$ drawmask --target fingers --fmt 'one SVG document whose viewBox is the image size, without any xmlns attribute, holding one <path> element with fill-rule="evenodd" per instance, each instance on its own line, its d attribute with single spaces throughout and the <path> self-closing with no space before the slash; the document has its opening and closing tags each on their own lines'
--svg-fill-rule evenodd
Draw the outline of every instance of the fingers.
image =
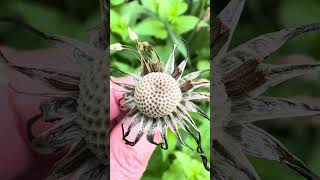
<svg viewBox="0 0 320 180">
<path fill-rule="evenodd" d="M 1 147 L 0 160 L 0 179 L 21 179 L 19 176 L 23 177 L 22 179 L 39 179 L 43 178 L 48 171 L 50 167 L 50 162 L 46 162 L 35 157 L 31 151 L 28 144 L 25 140 L 24 127 L 16 113 L 13 102 L 12 96 L 10 96 L 9 92 L 6 86 L 0 84 L 0 115 L 1 113 L 0 122 L 0 141 Z M 31 169 L 35 164 L 39 165 L 36 171 Z"/>
<path fill-rule="evenodd" d="M 112 82 L 112 81 L 125 83 L 131 83 L 133 80 L 131 78 L 125 77 L 121 78 L 117 78 L 111 77 L 113 79 L 110 82 L 110 122 L 111 129 L 118 123 L 119 117 L 120 119 L 123 117 L 124 111 L 119 108 L 119 102 L 122 97 L 123 93 L 124 93 L 125 89 L 119 86 Z"/>
<path fill-rule="evenodd" d="M 29 119 L 35 115 L 40 113 L 39 106 L 40 102 L 45 98 L 35 95 L 27 95 L 27 93 L 35 93 L 54 92 L 44 86 L 38 81 L 34 81 L 27 77 L 18 73 L 11 71 L 6 71 L 4 76 L 8 79 L 0 82 L 0 111 L 1 116 L 0 121 L 0 143 L 3 144 L 0 155 L 0 166 L 3 167 L 0 171 L 0 179 L 18 179 L 19 175 L 24 178 L 37 179 L 48 173 L 53 160 L 48 161 L 48 159 L 44 157 L 38 158 L 32 151 L 27 140 L 26 126 Z M 22 52 L 17 52 L 11 49 L 1 49 L 10 62 L 18 65 L 39 68 L 51 68 L 68 70 L 67 67 L 75 71 L 77 65 L 74 65 L 66 59 L 61 51 L 57 49 L 51 49 Z M 36 130 L 41 131 L 44 127 L 41 126 Z M 8 86 L 8 82 L 10 82 L 10 86 Z"/>
<path fill-rule="evenodd" d="M 145 135 L 141 139 L 135 146 L 130 146 L 126 144 L 122 139 L 122 133 L 121 124 L 119 123 L 113 130 L 110 135 L 110 176 L 111 180 L 121 180 L 125 179 L 130 180 L 139 180 L 143 174 L 147 166 L 149 160 L 156 147 L 156 146 L 152 144 L 147 141 Z M 137 128 L 130 133 L 131 137 L 128 138 L 132 139 L 137 132 Z M 159 141 L 160 137 L 157 133 L 156 136 L 157 141 Z M 129 119 L 125 122 L 130 122 L 131 120 Z"/>
</svg>

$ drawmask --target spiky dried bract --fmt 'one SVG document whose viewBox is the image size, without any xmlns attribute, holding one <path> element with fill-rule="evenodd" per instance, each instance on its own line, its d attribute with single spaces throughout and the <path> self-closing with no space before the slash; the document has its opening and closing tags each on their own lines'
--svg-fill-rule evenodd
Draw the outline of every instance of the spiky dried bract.
<svg viewBox="0 0 320 180">
<path fill-rule="evenodd" d="M 134 99 L 137 105 L 137 108 L 143 113 L 149 117 L 154 118 L 159 118 L 169 114 L 173 112 L 176 108 L 181 99 L 181 91 L 177 82 L 173 77 L 167 74 L 163 73 L 156 72 L 154 73 L 150 73 L 143 77 L 141 81 L 136 84 L 135 88 Z"/>
<path fill-rule="evenodd" d="M 213 165 L 211 176 L 217 179 L 225 180 L 230 179 L 260 179 L 245 155 L 250 155 L 279 162 L 288 166 L 303 176 L 308 179 L 317 180 L 320 178 L 305 166 L 302 161 L 293 155 L 277 140 L 269 134 L 251 123 L 260 120 L 286 118 L 302 116 L 320 115 L 320 107 L 314 107 L 304 103 L 284 98 L 274 97 L 258 97 L 269 88 L 287 80 L 303 74 L 320 70 L 320 64 L 288 65 L 272 65 L 263 63 L 264 59 L 281 47 L 286 41 L 306 32 L 320 29 L 320 24 L 310 24 L 295 28 L 285 29 L 277 32 L 265 34 L 251 40 L 229 51 L 229 45 L 236 27 L 246 0 L 231 0 L 224 10 L 213 20 L 211 49 L 213 56 L 212 62 L 213 68 L 211 76 L 212 80 L 213 92 L 212 101 L 213 123 L 211 123 L 211 130 L 213 134 L 211 141 L 212 147 L 212 152 L 211 161 Z"/>
<path fill-rule="evenodd" d="M 148 42 L 138 42 L 137 39 L 133 39 L 137 46 L 136 54 L 139 56 L 142 63 L 142 72 L 138 75 L 130 75 L 136 80 L 131 84 L 113 82 L 127 90 L 123 95 L 123 100 L 127 101 L 120 105 L 124 109 L 129 110 L 126 119 L 131 118 L 131 122 L 126 132 L 122 122 L 123 134 L 123 138 L 126 144 L 133 146 L 140 140 L 145 131 L 147 140 L 151 143 L 158 145 L 159 143 L 155 142 L 154 137 L 156 131 L 160 132 L 162 139 L 160 144 L 163 149 L 168 149 L 167 138 L 167 127 L 172 131 L 182 144 L 194 151 L 201 157 L 205 168 L 208 170 L 210 169 L 209 164 L 201 146 L 201 136 L 196 124 L 187 111 L 199 113 L 204 118 L 209 119 L 207 115 L 197 105 L 192 103 L 191 101 L 209 100 L 209 92 L 192 92 L 196 89 L 202 87 L 208 87 L 209 81 L 207 80 L 195 81 L 204 71 L 193 72 L 183 77 L 183 72 L 186 66 L 188 58 L 184 60 L 175 68 L 174 66 L 176 45 L 173 46 L 173 50 L 169 57 L 167 63 L 164 67 L 155 49 Z M 193 138 L 197 145 L 194 149 L 189 144 L 185 143 L 179 132 L 179 127 Z M 127 139 L 132 129 L 140 124 L 135 140 L 131 141 Z M 133 33 L 130 29 L 129 33 Z"/>
</svg>

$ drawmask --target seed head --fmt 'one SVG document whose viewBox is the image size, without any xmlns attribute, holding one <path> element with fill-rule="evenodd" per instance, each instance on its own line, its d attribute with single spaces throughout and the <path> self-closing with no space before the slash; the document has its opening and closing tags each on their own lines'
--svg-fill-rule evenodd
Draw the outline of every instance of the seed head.
<svg viewBox="0 0 320 180">
<path fill-rule="evenodd" d="M 169 114 L 175 110 L 180 101 L 182 97 L 178 82 L 171 76 L 165 73 L 155 72 L 154 73 L 150 73 L 145 76 L 140 80 L 135 87 L 134 100 L 136 103 L 139 110 L 147 116 L 153 118 L 157 118 L 162 117 Z"/>
</svg>

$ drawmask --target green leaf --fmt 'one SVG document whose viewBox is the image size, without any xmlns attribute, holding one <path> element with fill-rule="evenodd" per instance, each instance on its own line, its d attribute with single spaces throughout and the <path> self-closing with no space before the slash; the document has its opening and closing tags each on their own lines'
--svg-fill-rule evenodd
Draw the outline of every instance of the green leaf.
<svg viewBox="0 0 320 180">
<path fill-rule="evenodd" d="M 176 158 L 171 165 L 168 170 L 163 174 L 162 179 L 165 180 L 173 180 L 177 179 L 182 180 L 200 180 L 207 179 L 211 178 L 209 172 L 205 170 L 202 163 L 181 152 L 177 151 L 175 153 Z"/>
<path fill-rule="evenodd" d="M 111 9 L 110 12 L 110 17 L 111 21 L 110 22 L 110 26 L 111 32 L 115 33 L 121 36 L 121 37 L 124 41 L 128 35 L 127 36 L 127 32 L 128 22 L 127 22 L 122 19 L 121 18 L 120 14 L 115 11 Z"/>
<path fill-rule="evenodd" d="M 78 24 L 72 19 L 64 16 L 63 14 L 56 10 L 48 7 L 46 7 L 36 3 L 29 3 L 21 1 L 22 2 L 17 2 L 14 4 L 16 12 L 23 15 L 23 18 L 28 22 L 32 23 L 32 26 L 44 32 L 51 34 L 63 34 L 68 36 L 75 37 L 75 34 L 78 33 L 79 27 L 78 29 Z"/>
<path fill-rule="evenodd" d="M 170 21 L 176 18 L 184 13 L 185 13 L 188 8 L 187 4 L 181 0 L 172 0 L 168 1 L 163 1 L 160 3 L 159 10 L 159 15 L 164 19 L 166 19 Z"/>
<path fill-rule="evenodd" d="M 197 17 L 193 16 L 180 16 L 176 18 L 171 22 L 171 24 L 176 33 L 177 32 L 178 34 L 182 34 L 187 32 L 195 28 L 196 25 L 199 19 Z"/>
<path fill-rule="evenodd" d="M 159 1 L 151 0 L 141 0 L 142 3 L 144 7 L 145 7 L 155 13 L 157 13 L 159 8 Z"/>
<path fill-rule="evenodd" d="M 120 15 L 121 15 L 121 19 L 125 20 L 126 22 L 132 26 L 136 21 L 140 14 L 144 12 L 144 11 L 138 3 L 137 1 L 133 1 L 129 3 L 126 3 L 122 5 L 118 8 L 116 8 Z"/>
<path fill-rule="evenodd" d="M 162 22 L 155 19 L 149 18 L 144 20 L 135 27 L 133 28 L 135 32 L 139 34 L 140 35 L 146 35 L 153 36 L 160 39 L 164 39 L 167 38 L 168 35 L 166 30 Z"/>
<path fill-rule="evenodd" d="M 110 17 L 111 21 L 110 22 L 111 32 L 116 33 L 121 36 L 122 40 L 126 42 L 130 42 L 130 41 L 128 37 L 128 26 L 133 26 L 133 24 L 136 20 L 142 11 L 140 5 L 135 1 L 130 3 L 126 3 L 116 8 L 114 8 L 110 9 Z"/>
<path fill-rule="evenodd" d="M 121 71 L 133 73 L 137 73 L 137 69 L 135 68 L 131 68 L 133 67 L 125 63 L 119 62 L 121 61 L 116 61 L 114 58 L 111 62 L 111 66 L 121 70 Z"/>
<path fill-rule="evenodd" d="M 111 5 L 118 5 L 123 3 L 125 1 L 123 0 L 112 0 L 110 1 Z"/>
<path fill-rule="evenodd" d="M 158 146 L 152 155 L 150 159 L 146 170 L 144 173 L 143 177 L 147 177 L 146 179 L 142 178 L 142 180 L 160 180 L 163 172 L 167 170 L 169 167 L 170 163 L 169 161 L 163 162 L 162 161 L 162 154 L 161 154 L 163 150 L 159 147 Z M 150 179 L 148 178 L 152 178 L 151 177 L 156 179 Z"/>
</svg>

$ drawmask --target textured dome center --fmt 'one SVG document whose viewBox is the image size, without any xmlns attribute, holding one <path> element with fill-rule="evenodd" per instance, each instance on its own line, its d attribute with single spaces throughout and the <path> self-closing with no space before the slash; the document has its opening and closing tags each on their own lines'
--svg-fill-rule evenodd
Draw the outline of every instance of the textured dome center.
<svg viewBox="0 0 320 180">
<path fill-rule="evenodd" d="M 178 82 L 171 76 L 164 73 L 156 72 L 154 73 L 150 73 L 145 76 L 140 80 L 135 87 L 134 99 L 136 103 L 138 109 L 144 114 L 149 117 L 154 118 L 162 117 L 169 114 L 175 110 L 182 97 L 180 88 Z"/>
</svg>

